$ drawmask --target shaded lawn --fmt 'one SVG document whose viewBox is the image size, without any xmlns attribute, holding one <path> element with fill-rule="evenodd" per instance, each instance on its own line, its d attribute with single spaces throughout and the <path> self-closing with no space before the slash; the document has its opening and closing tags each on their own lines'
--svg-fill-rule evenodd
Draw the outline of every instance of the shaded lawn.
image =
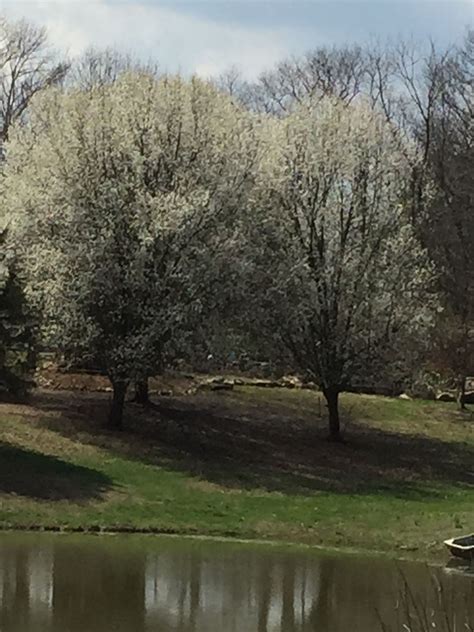
<svg viewBox="0 0 474 632">
<path fill-rule="evenodd" d="M 71 463 L 53 456 L 46 455 L 31 449 L 23 449 L 0 441 L 0 495 L 9 495 L 22 496 L 37 500 L 66 500 L 74 502 L 84 502 L 89 500 L 101 498 L 112 485 L 111 479 L 99 471 Z"/>
<path fill-rule="evenodd" d="M 146 412 L 134 404 L 127 407 L 127 431 L 117 436 L 103 429 L 108 397 L 99 394 L 37 393 L 30 406 L 0 406 L 0 438 L 21 449 L 32 449 L 87 470 L 81 474 L 58 470 L 58 476 L 68 481 L 66 487 L 79 489 L 60 503 L 28 493 L 28 488 L 14 496 L 0 485 L 0 522 L 23 525 L 34 521 L 44 524 L 155 527 L 179 531 L 281 538 L 324 544 L 393 551 L 401 547 L 416 548 L 426 557 L 437 553 L 439 540 L 463 529 L 470 531 L 474 523 L 474 422 L 456 412 L 454 405 L 347 394 L 341 399 L 349 443 L 339 446 L 326 442 L 325 408 L 318 392 L 240 388 L 232 392 L 211 393 L 157 400 L 153 409 Z M 84 501 L 91 470 L 105 479 L 96 486 L 97 494 Z"/>
</svg>

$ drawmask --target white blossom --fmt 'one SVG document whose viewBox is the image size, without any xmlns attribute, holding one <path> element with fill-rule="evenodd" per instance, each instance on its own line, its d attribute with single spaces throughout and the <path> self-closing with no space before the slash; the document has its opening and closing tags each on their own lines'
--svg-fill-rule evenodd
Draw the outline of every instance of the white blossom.
<svg viewBox="0 0 474 632">
<path fill-rule="evenodd" d="M 253 128 L 250 115 L 237 108 L 232 101 L 202 81 L 169 77 L 158 80 L 145 74 L 133 73 L 121 77 L 116 83 L 82 92 L 51 90 L 35 99 L 26 125 L 11 132 L 5 181 L 6 207 L 17 235 L 29 273 L 28 296 L 43 310 L 46 340 L 76 358 L 91 357 L 105 369 L 114 383 L 149 374 L 159 362 L 164 344 L 184 326 L 189 313 L 201 308 L 204 300 L 198 271 L 210 263 L 221 225 L 231 221 L 250 184 L 255 156 L 252 148 Z"/>
</svg>

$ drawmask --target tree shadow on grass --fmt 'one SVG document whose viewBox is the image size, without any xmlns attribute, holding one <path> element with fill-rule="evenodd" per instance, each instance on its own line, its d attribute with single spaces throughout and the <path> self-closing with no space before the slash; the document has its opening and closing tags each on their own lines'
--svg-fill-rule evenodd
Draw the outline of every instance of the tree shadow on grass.
<svg viewBox="0 0 474 632">
<path fill-rule="evenodd" d="M 13 494 L 37 500 L 66 500 L 78 502 L 98 499 L 108 490 L 112 487 L 112 481 L 106 476 L 92 469 L 72 464 L 52 456 L 45 455 L 37 452 L 23 449 L 0 441 L 0 494 Z"/>
<path fill-rule="evenodd" d="M 39 403 L 45 411 L 53 409 L 61 413 L 58 419 L 44 419 L 43 423 L 57 432 L 143 462 L 186 473 L 213 484 L 232 489 L 256 489 L 303 495 L 325 492 L 352 494 L 379 494 L 411 500 L 430 500 L 446 493 L 440 487 L 447 485 L 462 488 L 474 487 L 474 447 L 466 443 L 446 441 L 420 434 L 408 434 L 371 428 L 362 423 L 351 421 L 349 441 L 343 445 L 326 442 L 326 421 L 305 410 L 264 401 L 260 406 L 222 393 L 162 399 L 148 411 L 132 404 L 127 407 L 126 432 L 115 434 L 106 432 L 100 422 L 105 418 L 107 400 L 103 396 L 95 397 L 88 394 L 68 402 L 68 394 L 64 393 Z"/>
</svg>

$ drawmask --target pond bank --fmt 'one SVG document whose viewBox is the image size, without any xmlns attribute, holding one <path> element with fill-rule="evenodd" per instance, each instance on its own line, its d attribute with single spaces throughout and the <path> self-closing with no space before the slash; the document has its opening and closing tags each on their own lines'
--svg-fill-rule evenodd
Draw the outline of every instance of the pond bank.
<svg viewBox="0 0 474 632">
<path fill-rule="evenodd" d="M 227 544 L 259 546 L 275 548 L 283 550 L 308 551 L 325 554 L 347 556 L 364 556 L 369 558 L 387 560 L 395 563 L 402 562 L 425 563 L 427 567 L 440 568 L 444 567 L 447 562 L 461 562 L 455 558 L 448 556 L 441 542 L 437 543 L 439 550 L 429 557 L 425 554 L 417 555 L 418 549 L 414 548 L 402 549 L 398 551 L 368 550 L 364 548 L 333 546 L 327 546 L 289 540 L 279 540 L 267 539 L 229 532 L 207 533 L 200 533 L 189 530 L 180 531 L 171 529 L 149 528 L 137 528 L 125 526 L 100 526 L 78 527 L 50 525 L 26 525 L 22 524 L 10 525 L 2 523 L 0 527 L 0 534 L 18 534 L 72 536 L 93 536 L 97 537 L 134 536 L 155 536 L 161 538 L 170 538 L 184 540 L 222 543 Z"/>
<path fill-rule="evenodd" d="M 125 433 L 113 434 L 102 427 L 107 401 L 104 395 L 84 393 L 36 392 L 28 405 L 0 405 L 0 528 L 100 533 L 104 532 L 218 536 L 295 543 L 326 548 L 376 552 L 397 557 L 444 562 L 448 558 L 441 543 L 444 538 L 472 530 L 474 519 L 474 493 L 472 485 L 474 442 L 472 421 L 457 412 L 454 405 L 348 394 L 341 398 L 348 442 L 340 446 L 324 442 L 325 427 L 316 392 L 238 388 L 231 392 L 211 393 L 159 399 L 151 411 L 128 405 Z"/>
</svg>

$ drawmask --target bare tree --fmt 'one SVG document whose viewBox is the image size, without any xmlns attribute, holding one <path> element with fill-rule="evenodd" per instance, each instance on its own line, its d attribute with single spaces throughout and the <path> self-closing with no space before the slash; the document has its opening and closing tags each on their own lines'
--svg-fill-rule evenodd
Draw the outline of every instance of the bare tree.
<svg viewBox="0 0 474 632">
<path fill-rule="evenodd" d="M 427 48 L 413 42 L 399 41 L 394 47 L 371 50 L 369 68 L 373 106 L 382 110 L 395 129 L 410 136 L 419 145 L 422 160 L 412 166 L 412 189 L 411 220 L 437 267 L 439 284 L 444 300 L 444 309 L 438 320 L 437 332 L 433 338 L 431 360 L 446 376 L 450 375 L 457 382 L 459 406 L 464 407 L 465 378 L 473 369 L 474 347 L 474 216 L 472 212 L 474 200 L 472 173 L 474 169 L 474 33 L 471 29 L 460 47 L 448 46 L 440 50 L 432 41 Z M 423 195 L 427 181 L 431 183 L 431 195 L 427 197 Z"/>
<path fill-rule="evenodd" d="M 24 20 L 13 22 L 3 18 L 0 21 L 0 142 L 5 142 L 8 138 L 9 130 L 12 124 L 23 116 L 33 96 L 40 91 L 49 86 L 60 83 L 64 78 L 68 69 L 68 63 L 59 60 L 48 44 L 46 28 L 36 26 Z"/>
<path fill-rule="evenodd" d="M 216 78 L 213 82 L 216 87 L 221 91 L 229 95 L 235 101 L 244 107 L 251 111 L 259 113 L 272 113 L 273 106 L 265 88 L 260 81 L 252 82 L 245 79 L 240 69 L 235 65 L 230 67 Z"/>
<path fill-rule="evenodd" d="M 139 72 L 148 74 L 152 76 L 158 76 L 159 72 L 158 64 L 150 61 L 142 61 L 135 57 L 129 53 L 123 53 L 111 48 L 100 49 L 92 47 L 83 52 L 85 53 L 73 61 L 68 83 L 73 86 L 84 90 L 88 90 L 94 87 L 109 85 L 115 83 L 121 76 L 127 72 Z"/>
<path fill-rule="evenodd" d="M 428 159 L 434 121 L 438 104 L 446 87 L 446 65 L 450 55 L 450 47 L 439 51 L 433 42 L 430 42 L 428 50 L 424 50 L 417 43 L 400 41 L 395 47 L 392 53 L 394 74 L 398 87 L 398 124 L 408 130 L 418 141 L 422 149 L 424 164 Z"/>
<path fill-rule="evenodd" d="M 467 33 L 464 43 L 445 60 L 441 69 L 429 65 L 427 78 L 430 84 L 437 82 L 440 86 L 433 110 L 426 150 L 427 164 L 436 184 L 436 191 L 423 224 L 423 231 L 427 244 L 440 271 L 439 279 L 446 306 L 440 327 L 449 334 L 438 346 L 443 367 L 449 369 L 456 379 L 458 390 L 458 401 L 461 408 L 465 406 L 464 395 L 466 378 L 474 367 L 474 212 L 474 30 Z"/>
<path fill-rule="evenodd" d="M 348 46 L 341 48 L 321 47 L 309 52 L 300 58 L 295 57 L 282 61 L 275 69 L 262 74 L 256 83 L 252 85 L 248 91 L 254 96 L 253 102 L 258 105 L 258 110 L 281 115 L 287 114 L 294 106 L 308 98 L 320 98 L 324 96 L 330 96 L 337 97 L 348 103 L 364 91 L 364 86 L 366 82 L 366 69 L 367 59 L 366 54 L 360 46 Z"/>
</svg>

